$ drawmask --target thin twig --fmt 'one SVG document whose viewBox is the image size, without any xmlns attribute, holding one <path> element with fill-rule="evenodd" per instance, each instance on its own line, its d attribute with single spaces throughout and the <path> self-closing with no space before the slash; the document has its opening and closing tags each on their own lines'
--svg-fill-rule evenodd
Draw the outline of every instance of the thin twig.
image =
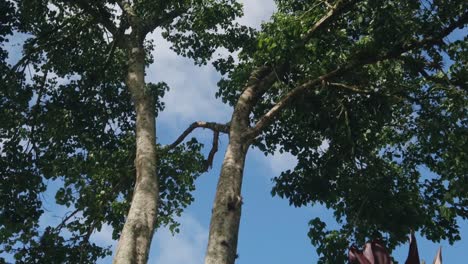
<svg viewBox="0 0 468 264">
<path fill-rule="evenodd" d="M 59 231 L 65 226 L 66 222 L 67 222 L 80 211 L 82 210 L 80 209 L 76 209 L 76 210 L 72 212 L 69 216 L 65 217 L 62 221 L 58 226 L 54 228 L 54 231 Z"/>
</svg>

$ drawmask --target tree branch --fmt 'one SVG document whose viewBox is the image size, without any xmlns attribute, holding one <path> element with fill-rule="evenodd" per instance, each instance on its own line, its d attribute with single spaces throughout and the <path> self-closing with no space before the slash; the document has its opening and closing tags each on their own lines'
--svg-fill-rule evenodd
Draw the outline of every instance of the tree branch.
<svg viewBox="0 0 468 264">
<path fill-rule="evenodd" d="M 30 49 L 24 49 L 24 46 L 23 48 L 23 52 L 25 53 L 21 59 L 14 65 L 13 64 L 12 70 L 13 72 L 17 72 L 17 71 L 20 66 L 27 67 L 25 66 L 29 64 L 32 55 L 40 50 L 40 46 L 39 44 L 41 39 L 42 40 L 50 39 L 51 35 L 58 32 L 58 31 L 62 29 L 69 24 L 67 23 L 69 22 L 65 22 L 50 30 L 46 31 L 45 31 L 34 38 L 31 38 L 26 41 L 31 41 L 26 45 L 30 45 Z M 56 41 L 51 42 L 55 44 Z M 80 15 L 82 14 L 78 14 L 76 15 Z M 34 45 L 39 45 L 37 46 Z"/>
<path fill-rule="evenodd" d="M 332 6 L 330 6 L 330 9 L 325 16 L 324 16 L 315 23 L 307 32 L 302 38 L 302 40 L 295 46 L 300 47 L 304 45 L 311 39 L 315 32 L 322 28 L 339 16 L 351 8 L 353 4 L 354 4 L 358 1 L 356 0 L 339 0 Z M 325 3 L 329 4 L 325 1 Z"/>
<path fill-rule="evenodd" d="M 28 124 L 29 122 L 31 127 L 30 138 L 31 138 L 30 142 L 32 143 L 32 147 L 29 151 L 30 153 L 33 149 L 34 150 L 34 154 L 37 161 L 39 154 L 39 150 L 36 143 L 35 138 L 35 131 L 37 123 L 37 115 L 40 110 L 40 105 L 42 97 L 45 92 L 48 73 L 48 70 L 45 70 L 43 75 L 41 79 L 40 80 L 38 92 L 36 101 L 34 105 L 32 106 L 31 110 L 30 115 L 28 118 Z"/>
<path fill-rule="evenodd" d="M 76 5 L 84 11 L 102 24 L 114 37 L 118 34 L 119 30 L 118 29 L 111 19 L 110 19 L 112 15 L 104 8 L 106 7 L 96 4 L 97 10 L 93 7 L 92 3 L 96 3 L 94 1 L 84 0 L 78 0 L 72 2 L 76 4 Z"/>
<path fill-rule="evenodd" d="M 341 68 L 337 68 L 337 69 L 319 77 L 313 80 L 308 81 L 293 89 L 287 94 L 270 109 L 267 113 L 263 115 L 251 130 L 247 132 L 249 138 L 253 138 L 257 136 L 261 131 L 265 127 L 270 124 L 273 120 L 280 112 L 284 108 L 298 95 L 302 93 L 303 91 L 323 82 L 341 73 L 346 72 Z"/>
<path fill-rule="evenodd" d="M 205 160 L 205 171 L 208 171 L 208 169 L 212 168 L 212 167 L 214 156 L 218 150 L 219 133 L 221 132 L 217 131 L 213 131 L 213 138 L 212 147 L 209 153 L 207 160 Z"/>
<path fill-rule="evenodd" d="M 103 73 L 105 74 L 110 65 L 111 60 L 112 60 L 117 46 L 120 41 L 121 40 L 117 39 L 121 37 L 120 33 L 118 36 L 114 36 L 114 38 L 112 42 L 108 53 L 107 54 L 106 59 L 104 63 Z"/>
<path fill-rule="evenodd" d="M 80 263 L 83 263 L 83 259 L 86 255 L 87 252 L 85 252 L 86 248 L 89 244 L 89 240 L 96 226 L 97 222 L 98 221 L 92 221 L 92 222 L 87 231 L 81 244 L 79 252 L 80 252 Z"/>
<path fill-rule="evenodd" d="M 353 93 L 371 95 L 375 95 L 385 97 L 391 97 L 398 100 L 399 101 L 406 99 L 412 102 L 421 103 L 416 98 L 412 97 L 407 94 L 403 93 L 396 93 L 388 94 L 376 92 L 372 90 L 368 90 L 362 89 L 354 85 L 350 85 L 341 83 L 328 83 L 329 85 L 345 90 L 349 91 Z"/>
<path fill-rule="evenodd" d="M 362 66 L 379 62 L 384 60 L 397 58 L 402 54 L 409 51 L 435 44 L 448 35 L 455 29 L 464 25 L 468 22 L 468 13 L 464 13 L 459 19 L 440 31 L 439 33 L 422 39 L 414 41 L 408 44 L 404 43 L 395 47 L 382 55 L 376 54 L 374 56 L 370 56 L 364 60 L 349 63 L 343 67 L 339 67 L 334 70 L 315 79 L 306 82 L 293 89 L 271 108 L 266 114 L 262 116 L 256 124 L 248 133 L 248 137 L 253 138 L 260 134 L 263 128 L 270 124 L 277 115 L 297 96 L 307 89 L 309 89 L 321 83 L 329 80 L 334 77 L 344 74 Z"/>
<path fill-rule="evenodd" d="M 121 0 L 116 0 L 116 2 L 119 7 L 124 15 L 127 15 L 126 5 L 127 3 L 125 1 Z"/>
<path fill-rule="evenodd" d="M 286 63 L 276 67 L 276 68 L 265 66 L 259 67 L 253 71 L 246 87 L 243 92 L 239 101 L 240 104 L 245 105 L 241 108 L 247 112 L 247 119 L 256 101 L 276 82 L 278 74 L 282 74 L 287 67 Z M 311 39 L 316 32 L 328 24 L 340 15 L 349 9 L 356 0 L 339 0 L 325 15 L 314 24 L 302 38 L 292 49 L 293 51 L 302 47 Z"/>
<path fill-rule="evenodd" d="M 55 233 L 56 232 L 58 231 L 58 232 L 65 226 L 66 222 L 67 222 L 74 216 L 79 212 L 82 210 L 80 209 L 76 209 L 76 210 L 70 213 L 71 214 L 63 218 L 60 224 L 54 228 Z"/>
<path fill-rule="evenodd" d="M 191 132 L 197 128 L 204 128 L 213 130 L 214 132 L 223 133 L 229 133 L 229 125 L 227 124 L 222 124 L 211 122 L 198 121 L 191 124 L 175 141 L 171 144 L 165 147 L 164 150 L 168 151 L 174 148 L 184 140 Z"/>
<path fill-rule="evenodd" d="M 252 72 L 244 90 L 240 96 L 238 103 L 236 107 L 235 112 L 241 110 L 246 114 L 245 118 L 247 119 L 254 105 L 259 98 L 276 82 L 277 78 L 277 73 L 275 69 L 267 66 L 259 67 Z M 248 120 L 244 121 L 248 124 Z"/>
<path fill-rule="evenodd" d="M 350 85 L 342 83 L 327 83 L 332 86 L 333 86 L 356 93 L 363 94 L 372 94 L 376 93 L 371 90 L 360 89 L 360 88 L 354 85 Z"/>
<path fill-rule="evenodd" d="M 146 34 L 153 31 L 154 30 L 158 27 L 164 24 L 169 23 L 187 10 L 185 9 L 177 9 L 163 15 L 162 17 L 150 19 L 144 22 L 143 29 L 144 34 Z"/>
</svg>

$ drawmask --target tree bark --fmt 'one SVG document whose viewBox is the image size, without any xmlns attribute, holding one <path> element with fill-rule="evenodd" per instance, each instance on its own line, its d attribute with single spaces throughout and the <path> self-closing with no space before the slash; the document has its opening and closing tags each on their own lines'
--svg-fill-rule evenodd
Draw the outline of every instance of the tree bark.
<svg viewBox="0 0 468 264">
<path fill-rule="evenodd" d="M 210 225 L 209 238 L 207 252 L 205 258 L 205 264 L 233 264 L 237 256 L 237 248 L 238 236 L 241 214 L 242 201 L 241 190 L 245 160 L 249 146 L 254 138 L 250 132 L 250 121 L 249 116 L 256 101 L 275 80 L 275 75 L 269 71 L 269 68 L 261 68 L 253 73 L 245 89 L 239 98 L 233 113 L 231 120 L 229 135 L 229 142 L 222 166 L 220 177 L 218 183 Z"/>
<path fill-rule="evenodd" d="M 143 41 L 140 37 L 139 40 L 131 42 L 128 48 L 129 52 L 129 62 L 126 83 L 131 93 L 136 113 L 136 157 L 135 161 L 136 173 L 136 181 L 130 209 L 119 241 L 117 251 L 113 263 L 116 264 L 146 264 L 148 258 L 151 242 L 156 224 L 159 194 L 158 181 L 156 173 L 156 148 L 155 107 L 154 98 L 145 92 L 145 53 L 143 45 Z"/>
<path fill-rule="evenodd" d="M 242 203 L 241 190 L 245 158 L 249 147 L 253 139 L 277 117 L 282 110 L 290 104 L 292 100 L 307 90 L 328 81 L 335 77 L 348 73 L 354 69 L 385 60 L 397 58 L 405 52 L 436 44 L 456 28 L 466 24 L 468 13 L 462 15 L 458 20 L 445 27 L 439 32 L 421 39 L 417 39 L 411 42 L 403 42 L 384 53 L 377 53 L 363 60 L 352 61 L 314 79 L 306 81 L 290 91 L 284 96 L 258 120 L 254 127 L 250 127 L 249 116 L 255 103 L 271 85 L 275 82 L 276 72 L 266 66 L 257 68 L 252 75 L 247 87 L 241 95 L 236 105 L 231 121 L 229 142 L 217 188 L 210 226 L 208 246 L 204 264 L 233 264 L 237 256 L 237 245 Z M 337 1 L 334 7 L 310 29 L 297 46 L 304 45 L 316 31 L 328 24 L 330 20 L 348 10 L 357 1 L 351 0 L 349 1 Z M 277 72 L 282 72 L 283 64 Z"/>
<path fill-rule="evenodd" d="M 232 131 L 230 134 L 230 141 L 223 162 L 222 169 L 217 188 L 216 196 L 212 213 L 208 246 L 205 262 L 207 264 L 233 264 L 237 256 L 237 247 L 239 226 L 240 222 L 242 201 L 241 194 L 241 190 L 245 157 L 248 149 L 248 144 L 242 142 L 242 137 L 238 134 Z"/>
</svg>

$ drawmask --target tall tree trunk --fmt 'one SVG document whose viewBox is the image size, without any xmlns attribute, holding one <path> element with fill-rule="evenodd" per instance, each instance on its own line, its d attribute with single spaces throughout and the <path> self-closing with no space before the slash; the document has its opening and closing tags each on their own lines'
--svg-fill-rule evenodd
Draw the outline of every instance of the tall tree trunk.
<svg viewBox="0 0 468 264">
<path fill-rule="evenodd" d="M 248 144 L 243 143 L 237 134 L 230 132 L 230 141 L 225 155 L 219 180 L 211 220 L 208 246 L 205 261 L 206 264 L 233 264 L 237 255 L 237 247 L 239 226 L 240 222 L 242 201 L 241 194 L 241 190 L 244 166 L 245 159 L 248 148 Z"/>
<path fill-rule="evenodd" d="M 158 181 L 156 173 L 156 150 L 155 107 L 154 98 L 145 92 L 145 53 L 143 45 L 143 40 L 132 41 L 129 47 L 129 64 L 126 83 L 130 90 L 135 107 L 136 113 L 136 157 L 135 161 L 136 173 L 136 181 L 130 209 L 118 244 L 118 248 L 113 263 L 116 264 L 146 264 L 155 227 L 157 214 L 159 194 Z"/>
<path fill-rule="evenodd" d="M 253 74 L 246 88 L 240 96 L 233 113 L 231 120 L 229 138 L 229 142 L 222 166 L 221 173 L 218 183 L 210 225 L 209 238 L 207 252 L 205 258 L 205 264 L 233 264 L 237 256 L 237 250 L 238 234 L 240 222 L 242 201 L 241 190 L 246 154 L 254 136 L 250 135 L 249 119 L 249 115 L 255 102 L 263 93 L 265 88 L 274 83 L 273 73 L 265 77 L 266 69 L 261 69 Z"/>
</svg>

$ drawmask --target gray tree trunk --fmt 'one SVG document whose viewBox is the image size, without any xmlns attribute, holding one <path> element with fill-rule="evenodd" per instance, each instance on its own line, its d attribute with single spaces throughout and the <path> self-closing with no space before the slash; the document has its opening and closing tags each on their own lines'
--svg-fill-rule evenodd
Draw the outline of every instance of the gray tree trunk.
<svg viewBox="0 0 468 264">
<path fill-rule="evenodd" d="M 156 173 L 156 147 L 155 108 L 154 97 L 145 93 L 145 52 L 143 46 L 143 40 L 133 41 L 129 48 L 129 64 L 126 83 L 130 90 L 135 107 L 136 115 L 136 157 L 135 161 L 136 173 L 136 181 L 130 209 L 119 241 L 117 251 L 113 263 L 116 264 L 146 264 L 148 258 L 151 242 L 156 224 L 159 194 L 158 181 Z"/>
<path fill-rule="evenodd" d="M 233 264 L 237 256 L 237 247 L 239 226 L 240 224 L 242 200 L 241 191 L 245 160 L 249 146 L 255 136 L 250 133 L 251 132 L 249 116 L 253 106 L 258 98 L 263 94 L 264 90 L 274 82 L 274 75 L 271 74 L 265 77 L 265 73 L 268 73 L 267 69 L 261 69 L 253 73 L 251 78 L 246 88 L 240 96 L 232 115 L 229 136 L 229 142 L 222 166 L 221 173 L 218 183 L 210 225 L 209 238 L 207 250 L 205 258 L 205 264 Z"/>
<path fill-rule="evenodd" d="M 237 247 L 239 226 L 240 222 L 242 201 L 241 194 L 241 190 L 245 157 L 248 149 L 248 145 L 242 142 L 238 136 L 231 132 L 231 138 L 225 155 L 221 173 L 217 188 L 216 196 L 212 213 L 208 246 L 205 261 L 206 264 L 230 264 L 234 263 L 237 256 Z"/>
</svg>

